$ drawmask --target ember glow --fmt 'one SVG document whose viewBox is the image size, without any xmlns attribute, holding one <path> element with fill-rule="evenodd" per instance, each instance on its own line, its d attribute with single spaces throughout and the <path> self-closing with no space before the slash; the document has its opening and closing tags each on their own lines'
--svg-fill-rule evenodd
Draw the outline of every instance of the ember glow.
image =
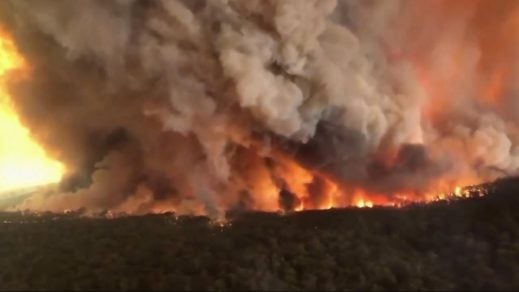
<svg viewBox="0 0 519 292">
<path fill-rule="evenodd" d="M 55 196 L 35 194 L 18 208 L 57 211 L 81 209 L 132 213 L 165 212 L 219 216 L 230 210 L 294 211 L 348 207 L 400 206 L 412 202 L 429 202 L 450 197 L 466 197 L 478 192 L 470 186 L 517 174 L 519 169 L 519 32 L 519 2 L 474 0 L 369 1 L 299 0 L 124 1 L 6 0 L 0 2 L 0 23 L 8 31 L 23 56 L 23 61 L 12 48 L 4 51 L 22 61 L 12 69 L 31 65 L 31 76 L 10 83 L 11 101 L 5 120 L 14 125 L 18 115 L 43 148 L 67 167 Z M 9 163 L 11 172 L 18 167 L 46 165 L 47 182 L 59 180 L 63 168 L 45 158 L 43 151 L 22 150 L 47 161 L 38 165 L 33 158 Z M 12 141 L 14 126 L 0 135 Z M 24 141 L 30 141 L 27 130 L 21 131 Z"/>
<path fill-rule="evenodd" d="M 17 116 L 12 106 L 10 97 L 6 88 L 6 83 L 11 74 L 15 75 L 20 73 L 16 70 L 24 70 L 24 61 L 17 51 L 11 39 L 4 33 L 0 32 L 0 193 L 18 188 L 22 188 L 58 182 L 61 178 L 63 167 L 60 163 L 53 160 L 47 157 L 43 149 L 31 138 L 29 130 L 22 125 Z"/>
</svg>

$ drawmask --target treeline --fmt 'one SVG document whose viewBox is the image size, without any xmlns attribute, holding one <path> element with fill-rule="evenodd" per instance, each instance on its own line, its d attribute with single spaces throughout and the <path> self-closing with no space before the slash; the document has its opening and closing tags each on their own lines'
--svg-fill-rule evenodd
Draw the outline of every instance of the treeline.
<svg viewBox="0 0 519 292">
<path fill-rule="evenodd" d="M 0 290 L 24 289 L 83 290 L 149 289 L 164 290 L 349 290 L 409 289 L 416 290 L 446 289 L 469 290 L 519 289 L 519 183 L 515 180 L 504 180 L 492 185 L 488 196 L 449 202 L 441 202 L 424 206 L 417 205 L 399 209 L 375 208 L 301 212 L 285 215 L 262 213 L 235 214 L 225 225 L 215 223 L 204 217 L 176 217 L 171 214 L 109 219 L 82 218 L 74 213 L 65 215 L 4 213 L 0 215 Z"/>
</svg>

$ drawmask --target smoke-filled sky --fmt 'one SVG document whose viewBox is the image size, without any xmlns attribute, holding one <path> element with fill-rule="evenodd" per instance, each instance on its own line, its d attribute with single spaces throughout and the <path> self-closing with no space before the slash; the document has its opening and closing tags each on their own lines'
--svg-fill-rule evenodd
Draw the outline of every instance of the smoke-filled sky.
<svg viewBox="0 0 519 292">
<path fill-rule="evenodd" d="M 11 35 L 30 68 L 30 77 L 10 84 L 10 91 L 17 114 L 48 154 L 66 165 L 67 171 L 57 194 L 32 196 L 20 208 L 57 211 L 67 209 L 109 210 L 138 213 L 168 211 L 215 215 L 234 209 L 275 210 L 347 205 L 354 196 L 376 194 L 389 200 L 402 193 L 423 196 L 438 189 L 481 182 L 517 173 L 519 162 L 519 0 L 488 1 L 478 0 L 441 1 L 217 0 L 151 1 L 129 0 L 106 1 L 32 0 L 0 1 L 0 26 Z"/>
</svg>

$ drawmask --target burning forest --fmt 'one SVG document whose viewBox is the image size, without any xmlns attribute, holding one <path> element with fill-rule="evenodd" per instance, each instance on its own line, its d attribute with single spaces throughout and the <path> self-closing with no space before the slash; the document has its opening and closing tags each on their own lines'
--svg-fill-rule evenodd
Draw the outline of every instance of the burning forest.
<svg viewBox="0 0 519 292">
<path fill-rule="evenodd" d="M 220 217 L 229 210 L 292 211 L 346 207 L 398 206 L 406 202 L 429 202 L 447 195 L 464 196 L 474 191 L 471 186 L 519 174 L 519 2 L 514 0 L 411 1 L 247 0 L 124 1 L 8 0 L 0 1 L 0 192 L 37 185 L 56 184 L 54 189 L 34 193 L 12 209 L 56 212 L 81 209 L 93 212 L 105 210 L 135 214 L 172 212 Z"/>
</svg>

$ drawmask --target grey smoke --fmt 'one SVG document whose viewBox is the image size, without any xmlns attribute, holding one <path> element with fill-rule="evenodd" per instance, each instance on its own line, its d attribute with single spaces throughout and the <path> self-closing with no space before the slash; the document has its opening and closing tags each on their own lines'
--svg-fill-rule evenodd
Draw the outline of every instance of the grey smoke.
<svg viewBox="0 0 519 292">
<path fill-rule="evenodd" d="M 175 206 L 176 212 L 217 214 L 240 204 L 243 189 L 252 189 L 244 171 L 236 167 L 238 161 L 250 156 L 272 157 L 270 149 L 281 149 L 307 168 L 321 171 L 343 183 L 390 194 L 402 188 L 420 190 L 442 176 L 476 176 L 486 179 L 495 176 L 495 167 L 507 174 L 517 171 L 519 160 L 517 118 L 503 112 L 490 110 L 469 99 L 468 85 L 460 84 L 451 88 L 453 102 L 445 110 L 447 118 L 441 128 L 422 122 L 421 108 L 429 98 L 418 85 L 416 73 L 408 62 L 391 63 L 386 50 L 420 44 L 404 33 L 415 16 L 398 14 L 413 4 L 403 1 L 356 1 L 298 0 L 124 1 L 14 0 L 0 2 L 0 22 L 12 35 L 33 70 L 30 80 L 12 86 L 16 109 L 37 140 L 55 157 L 66 164 L 68 171 L 58 195 L 32 198 L 20 207 L 40 210 L 87 209 L 138 212 L 159 211 L 167 205 Z M 387 166 L 376 157 L 389 149 L 398 149 L 397 162 Z M 464 39 L 464 22 L 451 32 L 444 32 L 441 39 Z M 439 67 L 448 48 L 439 46 L 428 58 Z M 270 171 L 260 158 L 254 158 L 257 175 Z M 250 190 L 248 200 L 262 201 L 261 194 Z M 479 57 L 475 46 L 473 59 L 466 59 L 468 67 Z"/>
</svg>

